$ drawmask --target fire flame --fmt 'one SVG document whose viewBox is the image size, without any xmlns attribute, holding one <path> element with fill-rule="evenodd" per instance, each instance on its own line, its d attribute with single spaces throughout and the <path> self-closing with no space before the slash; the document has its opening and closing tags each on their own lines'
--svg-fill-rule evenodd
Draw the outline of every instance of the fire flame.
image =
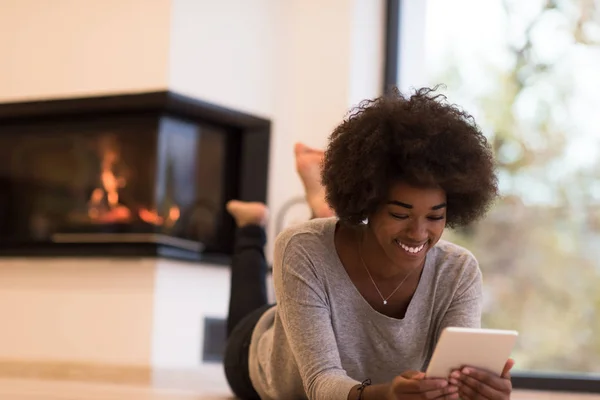
<svg viewBox="0 0 600 400">
<path fill-rule="evenodd" d="M 180 216 L 180 209 L 176 206 L 172 206 L 169 210 L 167 218 L 161 216 L 154 210 L 150 210 L 143 208 L 139 210 L 139 217 L 144 221 L 150 224 L 159 226 L 163 225 L 167 227 L 173 226 Z"/>
<path fill-rule="evenodd" d="M 108 149 L 103 152 L 101 167 L 100 181 L 102 186 L 94 189 L 88 202 L 88 218 L 94 222 L 101 223 L 122 223 L 131 222 L 132 218 L 132 213 L 130 209 L 119 202 L 119 190 L 126 187 L 127 182 L 125 177 L 115 175 L 114 168 L 119 159 L 118 153 L 112 149 Z M 166 217 L 161 216 L 157 210 L 150 210 L 146 208 L 140 208 L 138 212 L 138 217 L 143 221 L 152 225 L 169 227 L 173 226 L 180 216 L 180 209 L 175 205 L 170 207 Z"/>
</svg>

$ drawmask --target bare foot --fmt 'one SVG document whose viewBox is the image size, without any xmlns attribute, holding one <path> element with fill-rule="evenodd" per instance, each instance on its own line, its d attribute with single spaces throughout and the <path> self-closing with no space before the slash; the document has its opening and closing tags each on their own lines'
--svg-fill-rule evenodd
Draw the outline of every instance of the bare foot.
<svg viewBox="0 0 600 400">
<path fill-rule="evenodd" d="M 321 150 L 311 148 L 301 143 L 296 143 L 294 149 L 296 160 L 296 169 L 303 183 L 305 190 L 306 199 L 315 217 L 319 218 L 330 217 L 334 215 L 334 213 L 327 203 L 325 197 L 325 189 L 321 183 L 321 166 L 325 152 Z"/>
<path fill-rule="evenodd" d="M 268 208 L 265 204 L 258 202 L 246 202 L 235 200 L 231 200 L 226 205 L 226 209 L 234 218 L 238 227 L 242 227 L 248 225 L 253 225 L 266 226 L 268 216 L 269 212 Z"/>
</svg>

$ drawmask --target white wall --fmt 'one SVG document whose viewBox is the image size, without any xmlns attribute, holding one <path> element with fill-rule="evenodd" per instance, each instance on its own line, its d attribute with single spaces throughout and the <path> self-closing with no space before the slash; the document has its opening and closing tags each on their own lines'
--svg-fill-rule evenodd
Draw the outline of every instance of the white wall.
<svg viewBox="0 0 600 400">
<path fill-rule="evenodd" d="M 425 66 L 426 62 L 425 48 L 425 44 L 427 0 L 403 0 L 401 4 L 400 17 L 400 31 L 398 74 L 399 88 L 402 92 L 406 92 L 410 91 L 414 88 L 419 88 L 427 85 L 427 79 Z"/>
<path fill-rule="evenodd" d="M 166 89 L 168 84 L 168 60 L 171 0 L 51 0 L 0 0 L 0 102 L 89 95 L 141 92 Z M 26 361 L 56 361 L 149 366 L 152 355 L 152 330 L 155 268 L 152 261 L 130 260 L 123 262 L 110 259 L 33 259 L 21 258 L 0 260 L 0 319 L 4 322 L 0 334 L 0 360 L 15 359 Z"/>
<path fill-rule="evenodd" d="M 326 2 L 314 0 L 308 1 L 297 0 L 286 2 L 281 21 L 278 47 L 278 81 L 275 95 L 276 99 L 275 122 L 271 156 L 269 203 L 275 215 L 286 201 L 303 193 L 302 185 L 296 174 L 292 149 L 295 142 L 302 141 L 312 146 L 324 147 L 331 132 L 340 123 L 350 107 L 363 98 L 375 96 L 380 92 L 382 73 L 381 64 L 383 49 L 383 1 L 365 0 L 330 0 Z M 270 244 L 275 239 L 274 225 L 271 223 Z M 268 255 L 272 254 L 272 246 L 268 247 Z"/>
<path fill-rule="evenodd" d="M 331 131 L 342 119 L 350 107 L 366 97 L 377 96 L 381 87 L 383 44 L 383 0 L 221 0 L 115 0 L 93 1 L 65 0 L 0 0 L 0 27 L 9 34 L 0 36 L 0 101 L 168 89 L 218 104 L 269 118 L 273 123 L 269 179 L 269 204 L 275 214 L 287 199 L 304 194 L 295 170 L 292 145 L 299 140 L 318 147 L 324 146 Z M 184 267 L 165 263 L 158 266 L 155 279 L 156 295 L 153 300 L 151 357 L 155 366 L 190 366 L 199 360 L 200 322 L 204 316 L 225 316 L 230 280 L 225 269 Z M 68 297 L 75 305 L 66 304 L 54 290 L 47 298 L 49 303 L 64 309 L 65 317 L 74 324 L 80 317 L 74 298 Z M 22 279 L 24 287 L 34 282 L 41 267 L 37 267 Z M 48 270 L 60 276 L 71 270 L 56 268 Z M 49 349 L 37 349 L 40 355 L 52 356 Z M 269 243 L 275 238 L 273 222 L 270 227 Z M 31 314 L 40 303 L 31 303 Z M 110 355 L 97 355 L 102 361 Z M 21 276 L 14 268 L 9 273 Z M 27 323 L 36 324 L 32 316 Z"/>
<path fill-rule="evenodd" d="M 381 88 L 383 43 L 383 0 L 285 0 L 225 0 L 218 2 L 207 0 L 173 0 L 172 18 L 169 87 L 173 90 L 211 102 L 267 117 L 273 121 L 268 200 L 274 217 L 286 200 L 303 194 L 302 184 L 296 174 L 293 153 L 293 143 L 302 141 L 314 146 L 324 146 L 331 131 L 342 119 L 350 106 L 365 98 L 377 96 Z M 226 318 L 230 276 L 223 268 L 174 268 L 166 262 L 157 272 L 153 350 L 153 365 L 168 368 L 197 366 L 200 352 L 201 320 L 206 316 Z M 272 218 L 266 255 L 270 258 L 275 226 Z"/>
<path fill-rule="evenodd" d="M 155 262 L 151 259 L 71 258 L 7 258 L 0 260 L 0 320 L 2 324 L 0 331 L 0 361 L 13 360 L 37 362 L 67 362 L 130 366 L 149 366 L 151 355 Z"/>
<path fill-rule="evenodd" d="M 224 106 L 270 118 L 274 117 L 275 59 L 276 54 L 275 45 L 277 35 L 278 0 L 224 0 L 220 1 L 206 0 L 172 0 L 172 6 L 169 53 L 169 89 Z"/>
<path fill-rule="evenodd" d="M 209 0 L 173 0 L 169 81 L 171 89 L 215 103 L 264 116 L 273 120 L 273 129 L 268 202 L 274 214 L 279 211 L 284 202 L 303 193 L 302 185 L 296 174 L 293 156 L 293 143 L 303 141 L 313 146 L 323 147 L 331 131 L 342 119 L 350 106 L 367 97 L 377 96 L 381 87 L 383 44 L 383 20 L 384 2 L 380 0 L 288 0 L 284 2 L 276 0 L 227 0 L 216 2 Z M 273 220 L 270 228 L 269 243 L 275 237 Z"/>
<path fill-rule="evenodd" d="M 353 13 L 352 17 L 351 62 L 349 105 L 354 106 L 364 99 L 376 97 L 381 94 L 383 85 L 383 74 L 385 62 L 385 55 L 384 48 L 386 11 L 384 1 L 354 0 Z"/>
<path fill-rule="evenodd" d="M 226 318 L 229 294 L 229 269 L 217 266 L 200 266 L 189 263 L 166 260 L 160 260 L 156 265 L 156 277 L 154 295 L 153 315 L 152 366 L 161 369 L 191 369 L 199 366 L 203 349 L 202 345 L 204 340 L 204 318 L 209 317 Z"/>
<path fill-rule="evenodd" d="M 341 120 L 349 107 L 366 97 L 377 96 L 381 86 L 383 43 L 383 0 L 288 0 L 284 2 L 277 0 L 116 0 L 94 1 L 64 0 L 47 1 L 31 0 L 0 0 L 0 77 L 0 101 L 8 101 L 170 89 L 208 101 L 270 118 L 273 124 L 269 194 L 269 204 L 275 214 L 285 201 L 303 193 L 301 184 L 295 173 L 292 149 L 294 141 L 303 141 L 311 145 L 322 147 L 331 131 Z M 273 223 L 270 229 L 270 242 L 274 235 Z"/>
<path fill-rule="evenodd" d="M 101 1 L 61 0 L 0 0 L 0 101 L 7 101 L 115 93 L 123 93 L 165 89 L 167 85 L 170 12 L 171 0 L 105 0 Z"/>
</svg>

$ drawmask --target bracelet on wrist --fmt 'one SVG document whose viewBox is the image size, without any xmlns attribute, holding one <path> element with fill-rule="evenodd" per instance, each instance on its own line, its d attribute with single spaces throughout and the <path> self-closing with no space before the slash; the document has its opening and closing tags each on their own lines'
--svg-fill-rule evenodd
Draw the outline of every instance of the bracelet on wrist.
<svg viewBox="0 0 600 400">
<path fill-rule="evenodd" d="M 363 392 L 367 386 L 371 385 L 371 380 L 368 378 L 361 383 L 360 387 L 357 388 L 358 394 L 357 400 L 362 400 Z"/>
</svg>

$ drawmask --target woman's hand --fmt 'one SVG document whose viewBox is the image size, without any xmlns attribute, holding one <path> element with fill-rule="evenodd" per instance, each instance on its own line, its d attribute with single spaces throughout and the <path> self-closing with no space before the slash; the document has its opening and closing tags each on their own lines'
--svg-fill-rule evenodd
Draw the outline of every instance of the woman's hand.
<svg viewBox="0 0 600 400">
<path fill-rule="evenodd" d="M 388 398 L 391 400 L 416 400 L 427 399 L 454 400 L 458 399 L 458 387 L 449 385 L 447 379 L 426 379 L 424 373 L 416 371 L 407 371 L 394 379 L 391 384 Z"/>
<path fill-rule="evenodd" d="M 514 365 L 514 360 L 509 359 L 506 363 L 502 373 L 500 376 L 487 371 L 471 367 L 463 367 L 462 369 L 453 371 L 450 376 L 449 381 L 452 386 L 457 386 L 460 397 L 465 400 L 509 400 L 512 389 L 512 385 L 510 375 L 510 371 Z"/>
</svg>

